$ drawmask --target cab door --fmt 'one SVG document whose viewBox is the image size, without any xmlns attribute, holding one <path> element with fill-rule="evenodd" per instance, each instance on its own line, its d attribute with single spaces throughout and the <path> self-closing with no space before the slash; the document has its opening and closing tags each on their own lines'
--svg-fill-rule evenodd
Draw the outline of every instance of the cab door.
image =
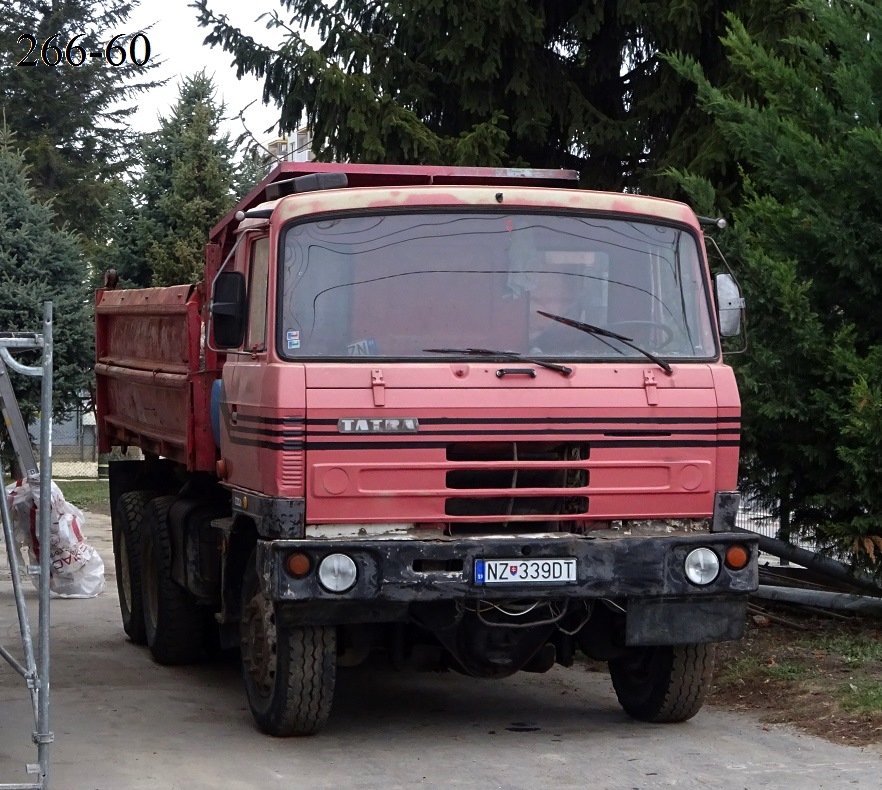
<svg viewBox="0 0 882 790">
<path fill-rule="evenodd" d="M 260 492 L 267 489 L 267 482 L 263 478 L 271 465 L 263 463 L 267 445 L 264 429 L 264 406 L 265 380 L 267 373 L 267 327 L 269 240 L 268 235 L 250 234 L 240 247 L 235 268 L 245 274 L 247 286 L 247 323 L 242 347 L 229 353 L 222 375 L 221 416 L 221 455 L 226 461 L 228 472 L 227 482 L 234 486 Z"/>
</svg>

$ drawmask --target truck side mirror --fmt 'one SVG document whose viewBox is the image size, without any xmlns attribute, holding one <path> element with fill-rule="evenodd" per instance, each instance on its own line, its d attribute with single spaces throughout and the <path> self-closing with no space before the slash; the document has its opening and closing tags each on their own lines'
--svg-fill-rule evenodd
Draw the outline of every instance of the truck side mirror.
<svg viewBox="0 0 882 790">
<path fill-rule="evenodd" d="M 246 283 L 244 275 L 239 272 L 221 272 L 216 276 L 210 309 L 214 342 L 218 348 L 237 348 L 243 343 L 246 315 Z"/>
<path fill-rule="evenodd" d="M 745 305 L 745 301 L 742 296 L 738 285 L 733 276 L 727 273 L 720 273 L 715 276 L 717 299 L 718 315 L 721 335 L 725 337 L 738 336 L 741 332 L 742 315 Z"/>
</svg>

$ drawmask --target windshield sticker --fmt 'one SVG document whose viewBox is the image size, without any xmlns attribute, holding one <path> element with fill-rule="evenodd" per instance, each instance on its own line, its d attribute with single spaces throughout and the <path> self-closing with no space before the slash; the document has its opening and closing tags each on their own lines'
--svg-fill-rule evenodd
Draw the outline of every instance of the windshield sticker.
<svg viewBox="0 0 882 790">
<path fill-rule="evenodd" d="M 300 348 L 300 330 L 287 330 L 286 333 L 287 349 L 291 350 Z"/>
<path fill-rule="evenodd" d="M 372 356 L 377 354 L 377 346 L 375 338 L 366 338 L 347 345 L 347 351 L 349 356 Z"/>
</svg>

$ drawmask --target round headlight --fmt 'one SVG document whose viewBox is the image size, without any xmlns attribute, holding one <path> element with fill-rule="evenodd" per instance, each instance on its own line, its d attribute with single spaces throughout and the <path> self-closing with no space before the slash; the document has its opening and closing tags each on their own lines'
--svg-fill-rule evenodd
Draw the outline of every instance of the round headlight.
<svg viewBox="0 0 882 790">
<path fill-rule="evenodd" d="M 346 591 L 354 585 L 357 577 L 357 568 L 353 559 L 347 555 L 337 553 L 326 556 L 320 563 L 318 570 L 318 577 L 321 584 L 326 590 L 336 593 L 341 593 Z"/>
<path fill-rule="evenodd" d="M 693 583 L 697 585 L 708 585 L 716 579 L 720 569 L 720 560 L 714 551 L 705 547 L 692 550 L 687 556 L 684 565 L 686 576 Z"/>
</svg>

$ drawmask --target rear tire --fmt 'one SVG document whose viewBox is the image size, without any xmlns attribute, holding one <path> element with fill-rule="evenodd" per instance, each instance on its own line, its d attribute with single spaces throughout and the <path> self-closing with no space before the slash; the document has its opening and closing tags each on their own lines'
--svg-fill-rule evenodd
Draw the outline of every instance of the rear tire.
<svg viewBox="0 0 882 790">
<path fill-rule="evenodd" d="M 172 579 L 171 570 L 172 558 L 168 522 L 168 511 L 176 500 L 177 496 L 163 496 L 151 500 L 146 509 L 141 550 L 143 613 L 146 641 L 155 660 L 163 665 L 177 665 L 195 663 L 202 659 L 205 609 L 197 604 L 195 599 Z"/>
<path fill-rule="evenodd" d="M 657 723 L 680 722 L 690 719 L 700 710 L 712 682 L 715 652 L 715 644 L 692 644 L 686 645 L 635 648 L 626 655 L 609 661 L 610 675 L 619 701 L 626 713 L 638 720 Z"/>
<path fill-rule="evenodd" d="M 277 608 L 260 592 L 256 570 L 256 553 L 252 552 L 246 571 L 243 586 L 241 633 L 241 655 L 243 676 L 248 702 L 257 725 L 265 733 L 278 737 L 314 735 L 325 725 L 331 710 L 336 676 L 336 626 L 284 626 L 277 616 Z"/>
<path fill-rule="evenodd" d="M 117 501 L 112 520 L 112 531 L 115 571 L 119 601 L 119 605 L 124 631 L 133 643 L 141 645 L 146 644 L 146 634 L 144 622 L 141 586 L 141 545 L 145 510 L 149 501 L 155 497 L 155 493 L 146 491 L 133 491 L 122 494 Z"/>
</svg>

